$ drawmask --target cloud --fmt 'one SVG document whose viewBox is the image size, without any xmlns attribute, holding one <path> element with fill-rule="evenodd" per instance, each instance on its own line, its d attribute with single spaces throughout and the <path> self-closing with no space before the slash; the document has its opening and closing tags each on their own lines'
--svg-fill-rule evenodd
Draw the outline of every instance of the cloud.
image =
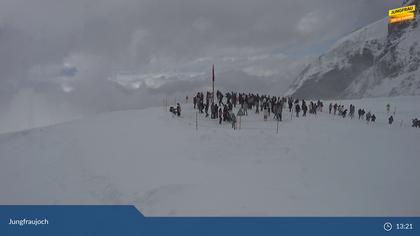
<svg viewBox="0 0 420 236">
<path fill-rule="evenodd" d="M 63 64 L 65 60 L 73 55 L 81 54 L 91 58 L 97 58 L 105 68 L 97 72 L 101 75 L 126 70 L 135 70 L 141 73 L 143 69 L 149 69 L 154 60 L 165 60 L 173 65 L 159 65 L 171 67 L 205 57 L 215 57 L 222 53 L 225 58 L 234 58 L 237 51 L 245 50 L 264 51 L 282 50 L 306 46 L 319 45 L 321 41 L 330 40 L 386 15 L 386 8 L 400 3 L 399 1 L 361 0 L 350 1 L 316 0 L 312 1 L 294 0 L 282 1 L 264 0 L 260 1 L 248 0 L 216 0 L 212 1 L 196 0 L 127 0 L 115 1 L 109 0 L 73 1 L 41 0 L 28 1 L 20 0 L 3 0 L 0 4 L 0 44 L 1 79 L 29 78 L 27 73 L 33 66 L 49 66 L 53 64 Z"/>
<path fill-rule="evenodd" d="M 168 93 L 177 94 L 202 86 L 201 82 L 208 78 L 211 65 L 216 63 L 218 75 L 227 76 L 223 86 L 232 87 L 234 83 L 260 89 L 272 89 L 267 81 L 276 80 L 284 87 L 300 63 L 304 63 L 308 55 L 294 55 L 296 51 L 330 42 L 358 28 L 385 16 L 388 8 L 400 5 L 400 1 L 364 0 L 347 1 L 343 0 L 284 0 L 211 0 L 75 0 L 71 1 L 57 0 L 1 0 L 0 5 L 0 115 L 11 104 L 21 90 L 35 89 L 28 95 L 35 94 L 84 107 L 92 106 L 87 110 L 100 111 L 135 107 L 135 99 L 143 98 L 141 107 L 151 105 L 157 93 Z M 116 80 L 122 73 L 133 77 L 128 81 Z"/>
<path fill-rule="evenodd" d="M 303 17 L 303 18 L 298 21 L 297 26 L 297 30 L 305 34 L 308 33 L 318 30 L 322 23 L 322 21 L 321 17 L 318 12 L 310 12 Z"/>
</svg>

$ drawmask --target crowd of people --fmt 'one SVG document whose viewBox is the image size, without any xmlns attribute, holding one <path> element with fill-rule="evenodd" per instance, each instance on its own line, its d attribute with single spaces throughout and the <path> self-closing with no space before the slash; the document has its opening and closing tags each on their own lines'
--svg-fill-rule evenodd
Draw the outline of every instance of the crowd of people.
<svg viewBox="0 0 420 236">
<path fill-rule="evenodd" d="M 341 116 L 344 118 L 349 117 L 349 118 L 354 120 L 356 107 L 352 104 L 351 103 L 348 109 L 343 105 L 338 105 L 336 102 L 334 105 L 330 102 L 329 109 L 329 114 L 332 114 Z M 358 109 L 358 119 L 361 120 L 365 119 L 367 123 L 376 121 L 376 115 L 374 114 L 370 111 L 366 112 L 365 109 Z M 388 120 L 392 120 L 392 122 L 390 122 L 391 125 L 393 121 L 393 117 L 391 115 Z"/>
<path fill-rule="evenodd" d="M 172 105 L 169 109 L 169 110 L 172 114 L 177 116 L 180 117 L 181 115 L 181 107 L 179 103 L 178 102 L 176 107 L 172 107 Z"/>
<path fill-rule="evenodd" d="M 285 97 L 273 96 L 265 94 L 251 93 L 243 93 L 233 92 L 223 93 L 217 89 L 214 99 L 212 92 L 198 92 L 193 98 L 193 107 L 200 113 L 211 119 L 218 120 L 219 125 L 225 122 L 232 124 L 232 128 L 236 130 L 237 116 L 248 116 L 249 112 L 255 112 L 255 114 L 263 113 L 263 120 L 266 121 L 270 118 L 281 122 L 283 118 L 283 110 L 287 110 L 296 117 L 305 117 L 308 113 L 316 115 L 319 112 L 323 112 L 324 105 L 322 101 L 308 101 L 296 99 L 289 97 Z M 356 106 L 351 104 L 347 107 L 343 105 L 335 103 L 330 103 L 328 107 L 328 111 L 330 115 L 335 115 L 344 118 L 354 119 L 356 115 Z M 362 107 L 357 110 L 358 120 L 364 120 L 368 123 L 375 123 L 377 118 L 373 112 L 367 111 Z M 171 107 L 170 111 L 179 117 L 181 113 L 181 108 L 178 102 L 177 108 Z M 388 124 L 393 125 L 395 112 L 388 116 Z M 412 127 L 420 127 L 420 120 L 416 118 L 412 122 Z M 390 114 L 390 104 L 386 104 L 387 113 Z M 236 114 L 232 111 L 238 106 Z M 185 100 L 188 104 L 188 95 Z"/>
<path fill-rule="evenodd" d="M 318 111 L 322 112 L 323 104 L 321 101 L 314 102 L 312 101 L 308 103 L 304 100 L 294 99 L 290 97 L 281 97 L 264 94 L 229 92 L 224 94 L 218 90 L 213 98 L 211 92 L 198 92 L 193 98 L 193 103 L 194 109 L 197 109 L 199 113 L 205 114 L 206 117 L 210 117 L 210 119 L 218 119 L 219 123 L 226 122 L 232 123 L 232 128 L 236 129 L 237 116 L 248 116 L 249 111 L 258 114 L 262 113 L 264 121 L 267 121 L 271 117 L 275 120 L 282 121 L 283 117 L 283 110 L 288 108 L 290 113 L 294 113 L 296 117 L 307 116 L 307 113 L 314 114 Z M 232 111 L 237 107 L 239 107 L 238 111 L 236 114 Z"/>
<path fill-rule="evenodd" d="M 412 127 L 419 128 L 420 128 L 420 119 L 415 118 L 415 119 L 412 120 Z"/>
<path fill-rule="evenodd" d="M 210 119 L 218 119 L 220 125 L 223 122 L 232 122 L 232 128 L 236 129 L 237 116 L 248 116 L 249 112 L 253 111 L 257 114 L 264 113 L 264 120 L 267 120 L 272 114 L 275 119 L 282 120 L 283 107 L 286 102 L 286 98 L 282 98 L 274 96 L 264 95 L 249 93 L 248 94 L 242 93 L 231 92 L 224 94 L 218 90 L 213 99 L 212 93 L 208 92 L 205 94 L 199 91 L 193 98 L 194 109 L 196 109 L 201 113 L 205 114 L 206 118 L 210 116 Z M 239 109 L 236 115 L 233 111 L 239 105 Z"/>
</svg>

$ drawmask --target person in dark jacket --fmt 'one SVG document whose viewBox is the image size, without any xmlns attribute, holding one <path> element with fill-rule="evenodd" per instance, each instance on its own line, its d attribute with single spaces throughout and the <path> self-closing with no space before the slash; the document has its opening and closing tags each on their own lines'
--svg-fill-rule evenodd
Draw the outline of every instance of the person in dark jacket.
<svg viewBox="0 0 420 236">
<path fill-rule="evenodd" d="M 181 113 L 181 107 L 179 103 L 177 103 L 177 105 L 176 112 L 178 117 L 180 117 Z"/>
<path fill-rule="evenodd" d="M 342 117 L 345 118 L 346 118 L 347 112 L 349 110 L 345 109 L 346 110 L 342 111 Z"/>
<path fill-rule="evenodd" d="M 393 123 L 394 119 L 392 115 L 388 118 L 389 125 L 390 124 L 391 125 Z"/>
<path fill-rule="evenodd" d="M 289 98 L 288 104 L 289 108 L 289 112 L 292 112 L 293 103 L 291 98 L 290 100 Z"/>
<path fill-rule="evenodd" d="M 370 110 L 367 114 L 366 112 L 366 120 L 368 124 L 371 120 L 371 116 L 372 117 Z"/>
<path fill-rule="evenodd" d="M 204 107 L 206 116 L 204 117 L 208 117 L 209 116 L 208 112 L 209 108 L 209 103 L 205 103 Z"/>
<path fill-rule="evenodd" d="M 416 118 L 412 120 L 412 127 L 415 127 L 420 128 L 420 120 Z"/>
<path fill-rule="evenodd" d="M 376 116 L 373 114 L 371 117 L 371 121 L 374 122 L 376 121 Z"/>
<path fill-rule="evenodd" d="M 303 115 L 305 118 L 308 108 L 305 101 L 303 99 L 302 103 L 302 107 Z"/>
<path fill-rule="evenodd" d="M 215 108 L 215 104 L 213 103 L 212 102 L 210 107 L 211 115 L 211 119 L 215 119 L 216 117 L 217 110 L 216 112 Z"/>
<path fill-rule="evenodd" d="M 301 109 L 299 103 L 298 105 L 297 103 L 295 107 L 296 117 L 299 117 L 300 109 Z"/>
</svg>

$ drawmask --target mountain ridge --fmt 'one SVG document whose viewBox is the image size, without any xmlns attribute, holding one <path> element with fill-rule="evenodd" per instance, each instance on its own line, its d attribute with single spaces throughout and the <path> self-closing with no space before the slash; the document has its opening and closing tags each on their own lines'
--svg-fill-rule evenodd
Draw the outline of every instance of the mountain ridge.
<svg viewBox="0 0 420 236">
<path fill-rule="evenodd" d="M 337 41 L 330 49 L 304 68 L 291 85 L 285 95 L 305 98 L 321 98 L 325 99 L 346 98 L 378 97 L 383 96 L 416 95 L 420 94 L 420 45 L 416 41 L 420 36 L 420 30 L 418 26 L 419 19 L 418 15 L 411 21 L 392 24 L 387 24 L 387 18 L 381 19 L 369 25 L 355 31 Z M 418 13 L 419 0 L 405 1 L 404 5 L 416 4 Z"/>
</svg>

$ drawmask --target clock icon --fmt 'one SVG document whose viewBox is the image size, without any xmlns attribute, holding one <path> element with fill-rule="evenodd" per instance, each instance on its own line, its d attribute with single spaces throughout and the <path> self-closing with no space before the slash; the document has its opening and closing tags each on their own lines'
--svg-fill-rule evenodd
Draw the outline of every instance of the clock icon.
<svg viewBox="0 0 420 236">
<path fill-rule="evenodd" d="M 383 227 L 385 231 L 389 232 L 390 231 L 391 231 L 393 226 L 392 225 L 392 224 L 388 222 L 386 223 L 385 223 Z"/>
</svg>

